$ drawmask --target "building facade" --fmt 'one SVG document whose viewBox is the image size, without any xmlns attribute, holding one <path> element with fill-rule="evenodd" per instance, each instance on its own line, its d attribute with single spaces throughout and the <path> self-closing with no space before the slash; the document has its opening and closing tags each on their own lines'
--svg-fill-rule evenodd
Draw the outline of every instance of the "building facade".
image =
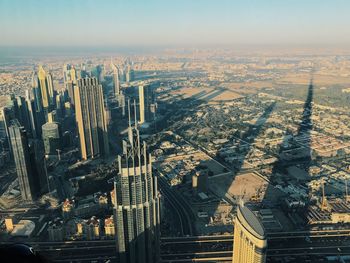
<svg viewBox="0 0 350 263">
<path fill-rule="evenodd" d="M 113 195 L 115 227 L 117 251 L 120 263 L 154 263 L 158 262 L 159 256 L 159 235 L 160 213 L 159 193 L 157 187 L 157 177 L 152 175 L 152 169 L 151 156 L 147 154 L 146 143 L 141 143 L 139 132 L 136 128 L 129 127 L 128 139 L 123 141 L 123 155 L 118 157 L 119 172 L 115 178 L 114 187 L 115 194 Z"/>
<path fill-rule="evenodd" d="M 42 137 L 44 144 L 45 154 L 48 155 L 58 155 L 57 150 L 61 150 L 60 135 L 60 131 L 59 124 L 56 122 L 48 122 L 42 126 Z"/>
<path fill-rule="evenodd" d="M 267 242 L 264 229 L 261 223 L 255 214 L 247 207 L 242 204 L 237 207 L 237 214 L 235 219 L 234 230 L 234 238 L 233 263 L 264 263 L 266 260 L 266 254 Z"/>
<path fill-rule="evenodd" d="M 113 78 L 113 82 L 114 92 L 115 97 L 118 97 L 120 94 L 121 93 L 120 88 L 120 84 L 119 71 L 118 67 L 111 62 L 111 66 L 113 73 L 112 73 Z"/>
<path fill-rule="evenodd" d="M 13 155 L 16 167 L 17 177 L 18 175 L 19 186 L 21 193 L 22 199 L 28 201 L 33 201 L 35 197 L 36 190 L 36 180 L 35 180 L 31 165 L 30 154 L 27 135 L 24 127 L 20 125 L 17 119 L 12 121 L 9 129 L 9 133 Z"/>
<path fill-rule="evenodd" d="M 107 130 L 106 113 L 104 105 L 104 101 L 102 87 L 98 82 L 96 78 L 86 78 L 78 80 L 78 84 L 74 91 L 75 104 L 76 120 L 79 134 L 81 155 L 82 159 L 87 159 L 102 156 L 107 156 L 109 153 L 109 147 Z"/>
</svg>

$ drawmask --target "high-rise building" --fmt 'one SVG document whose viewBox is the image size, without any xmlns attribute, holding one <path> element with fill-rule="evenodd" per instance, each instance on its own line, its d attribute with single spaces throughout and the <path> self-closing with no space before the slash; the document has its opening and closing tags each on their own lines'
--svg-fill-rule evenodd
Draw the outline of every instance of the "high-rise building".
<svg viewBox="0 0 350 263">
<path fill-rule="evenodd" d="M 12 149 L 10 139 L 9 131 L 10 121 L 14 119 L 14 114 L 13 110 L 9 107 L 3 107 L 1 110 L 2 119 L 5 132 L 8 143 L 8 146 L 11 153 L 12 151 Z"/>
<path fill-rule="evenodd" d="M 49 111 L 50 107 L 53 103 L 53 97 L 54 93 L 53 88 L 52 77 L 50 73 L 46 73 L 42 66 L 40 64 L 38 71 L 38 84 L 40 89 L 42 102 L 42 105 L 46 113 Z"/>
<path fill-rule="evenodd" d="M 145 97 L 144 86 L 140 85 L 142 86 L 139 86 L 139 99 L 140 115 L 140 124 L 144 123 L 146 118 L 145 113 L 146 109 L 145 108 Z"/>
<path fill-rule="evenodd" d="M 132 68 L 130 64 L 129 63 L 126 67 L 125 74 L 125 81 L 128 83 L 132 81 L 134 81 L 135 77 L 134 69 Z"/>
<path fill-rule="evenodd" d="M 15 162 L 16 168 L 22 199 L 28 201 L 32 201 L 35 197 L 36 190 L 37 186 L 32 169 L 30 159 L 30 155 L 27 135 L 25 130 L 16 119 L 12 121 L 9 128 L 9 132 L 13 154 Z"/>
<path fill-rule="evenodd" d="M 237 214 L 235 219 L 234 228 L 234 238 L 233 259 L 233 263 L 264 263 L 266 259 L 266 255 L 267 241 L 264 229 L 261 223 L 257 217 L 248 207 L 244 206 L 244 204 L 240 204 L 237 209 Z"/>
<path fill-rule="evenodd" d="M 37 138 L 37 129 L 35 125 L 35 104 L 33 100 L 31 100 L 30 93 L 30 91 L 28 90 L 26 90 L 26 96 L 25 100 L 27 105 L 28 112 L 28 116 L 31 129 L 32 136 L 33 138 Z"/>
<path fill-rule="evenodd" d="M 119 172 L 115 178 L 114 187 L 115 194 L 113 195 L 115 227 L 118 258 L 121 263 L 138 263 L 142 262 L 149 263 L 153 263 L 158 262 L 159 256 L 159 237 L 160 209 L 159 196 L 157 186 L 157 177 L 152 174 L 152 169 L 151 156 L 147 154 L 146 143 L 141 143 L 138 128 L 129 127 L 128 139 L 123 141 L 123 154 L 118 157 Z"/>
<path fill-rule="evenodd" d="M 83 79 L 79 79 L 77 87 L 74 89 L 76 120 L 79 134 L 81 155 L 82 159 L 94 158 L 100 156 L 107 156 L 109 153 L 109 147 L 107 130 L 106 113 L 104 105 L 104 101 L 102 87 L 98 82 L 96 78 L 87 78 Z"/>
<path fill-rule="evenodd" d="M 77 79 L 77 75 L 76 71 L 74 67 L 68 64 L 65 64 L 63 68 L 64 83 L 65 87 L 68 92 L 68 94 L 69 100 L 72 105 L 74 105 L 74 88 L 76 84 Z"/>
<path fill-rule="evenodd" d="M 113 71 L 113 77 L 114 93 L 115 97 L 118 97 L 120 94 L 120 86 L 119 71 L 118 67 L 111 62 L 111 67 Z"/>
<path fill-rule="evenodd" d="M 44 144 L 45 154 L 46 155 L 56 155 L 59 153 L 56 151 L 61 149 L 60 136 L 60 128 L 58 123 L 56 122 L 46 122 L 42 127 L 42 136 Z"/>
<path fill-rule="evenodd" d="M 139 123 L 141 124 L 147 121 L 150 121 L 151 119 L 151 105 L 155 104 L 154 103 L 154 94 L 152 89 L 150 85 L 140 85 L 139 88 L 139 106 L 140 116 Z"/>
<path fill-rule="evenodd" d="M 32 80 L 32 90 L 35 107 L 35 111 L 41 111 L 43 110 L 42 99 L 41 91 L 38 82 L 38 76 L 35 71 L 34 73 L 33 71 Z"/>
<path fill-rule="evenodd" d="M 49 105 L 52 107 L 55 106 L 55 98 L 56 94 L 53 86 L 53 78 L 51 72 L 48 71 L 46 75 L 46 77 L 48 88 L 49 101 Z"/>
</svg>

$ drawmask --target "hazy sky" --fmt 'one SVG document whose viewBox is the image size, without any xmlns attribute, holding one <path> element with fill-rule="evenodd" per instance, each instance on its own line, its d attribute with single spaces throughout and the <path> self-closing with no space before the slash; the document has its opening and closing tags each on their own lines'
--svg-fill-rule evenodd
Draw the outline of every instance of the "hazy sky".
<svg viewBox="0 0 350 263">
<path fill-rule="evenodd" d="M 33 46 L 41 45 L 46 46 L 107 46 L 118 45 L 122 46 L 163 45 L 219 45 L 244 44 L 257 45 L 261 44 L 322 45 L 343 45 L 350 44 L 350 0 L 344 0 L 236 0 L 128 0 L 45 0 L 0 0 L 0 45 Z"/>
</svg>

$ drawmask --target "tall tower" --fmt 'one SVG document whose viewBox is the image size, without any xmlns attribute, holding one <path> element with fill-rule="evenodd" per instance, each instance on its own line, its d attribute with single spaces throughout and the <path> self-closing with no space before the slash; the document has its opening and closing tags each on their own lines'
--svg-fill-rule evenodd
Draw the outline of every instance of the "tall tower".
<svg viewBox="0 0 350 263">
<path fill-rule="evenodd" d="M 10 153 L 12 153 L 12 149 L 11 144 L 9 130 L 11 120 L 14 119 L 14 113 L 12 109 L 13 108 L 8 107 L 4 107 L 2 108 L 1 109 L 1 113 L 4 125 L 5 133 L 6 133 L 6 137 L 8 141 L 8 145 L 9 147 Z"/>
<path fill-rule="evenodd" d="M 151 105 L 153 105 L 155 100 L 153 90 L 152 90 L 150 85 L 140 85 L 139 88 L 139 100 L 140 122 L 139 120 L 140 124 L 141 124 L 151 119 Z"/>
<path fill-rule="evenodd" d="M 135 75 L 134 70 L 130 64 L 129 63 L 126 67 L 125 74 L 125 81 L 128 83 L 134 81 L 135 77 Z"/>
<path fill-rule="evenodd" d="M 36 185 L 31 165 L 29 148 L 27 136 L 25 129 L 20 124 L 16 118 L 15 120 L 11 121 L 11 125 L 9 128 L 10 139 L 18 178 L 22 199 L 27 201 L 31 201 L 34 199 L 36 190 Z"/>
<path fill-rule="evenodd" d="M 118 67 L 112 63 L 112 60 L 111 63 L 111 67 L 113 71 L 113 78 L 114 90 L 114 94 L 117 98 L 120 94 L 120 86 L 119 71 Z"/>
<path fill-rule="evenodd" d="M 65 64 L 63 68 L 64 83 L 65 87 L 68 92 L 69 99 L 71 104 L 74 105 L 74 88 L 76 84 L 77 78 L 77 76 L 76 71 L 74 67 L 68 64 Z"/>
<path fill-rule="evenodd" d="M 51 72 L 47 72 L 46 76 L 48 91 L 49 100 L 49 104 L 51 107 L 55 105 L 55 93 L 53 85 L 53 80 Z"/>
<path fill-rule="evenodd" d="M 139 86 L 139 99 L 140 115 L 140 124 L 144 123 L 146 118 L 145 113 L 146 109 L 145 108 L 145 90 L 143 85 Z"/>
<path fill-rule="evenodd" d="M 254 213 L 247 207 L 242 204 L 240 204 L 237 209 L 237 213 L 234 226 L 234 242 L 233 259 L 233 263 L 264 263 L 266 259 L 266 254 L 267 242 L 264 229 L 261 223 Z"/>
<path fill-rule="evenodd" d="M 52 82 L 52 78 L 50 78 L 48 79 L 45 71 L 41 65 L 40 64 L 38 71 L 38 84 L 40 89 L 42 102 L 42 105 L 45 111 L 48 111 L 50 104 L 50 99 L 49 86 L 52 87 L 52 83 L 50 84 L 49 85 L 48 80 L 51 80 Z"/>
<path fill-rule="evenodd" d="M 74 88 L 75 105 L 76 119 L 80 142 L 81 155 L 82 159 L 94 158 L 100 156 L 107 156 L 109 153 L 109 148 L 106 117 L 102 87 L 98 82 L 96 78 L 87 78 L 83 79 L 79 79 L 77 87 Z"/>
<path fill-rule="evenodd" d="M 118 157 L 119 172 L 115 178 L 114 187 L 114 213 L 117 249 L 117 251 L 120 263 L 154 263 L 158 262 L 159 256 L 159 237 L 160 209 L 159 196 L 157 186 L 157 177 L 152 175 L 152 169 L 151 156 L 147 154 L 146 146 L 145 142 L 141 143 L 138 128 L 129 126 L 129 130 L 128 139 L 123 141 L 123 154 Z"/>
</svg>

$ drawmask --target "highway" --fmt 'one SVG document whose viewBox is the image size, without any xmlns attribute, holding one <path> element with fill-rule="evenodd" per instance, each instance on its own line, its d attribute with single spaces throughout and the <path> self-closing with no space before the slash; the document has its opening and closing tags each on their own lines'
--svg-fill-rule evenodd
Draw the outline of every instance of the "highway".
<svg viewBox="0 0 350 263">
<path fill-rule="evenodd" d="M 300 259 L 307 257 L 312 258 L 324 256 L 350 255 L 350 230 L 327 230 L 323 231 L 316 231 L 282 232 L 269 235 L 274 238 L 268 240 L 268 245 L 267 254 L 268 262 L 278 262 L 279 258 L 291 257 Z M 161 237 L 161 262 L 227 262 L 232 257 L 233 245 L 233 235 L 217 235 L 215 236 L 196 236 L 174 237 Z M 75 241 L 53 242 L 28 242 L 34 249 L 47 258 L 55 262 L 86 262 L 97 261 L 97 262 L 109 260 L 112 262 L 116 262 L 115 240 L 95 240 L 87 241 L 77 240 Z M 1 246 L 12 242 L 0 242 Z"/>
<path fill-rule="evenodd" d="M 179 217 L 179 222 L 181 229 L 181 234 L 185 236 L 189 235 L 191 237 L 194 233 L 194 229 L 193 222 L 195 222 L 195 219 L 191 209 L 188 204 L 178 192 L 173 190 L 169 185 L 166 180 L 163 176 L 158 176 L 159 187 L 161 192 L 169 202 L 170 204 L 174 209 L 177 213 Z M 155 170 L 155 171 L 159 173 L 159 172 Z"/>
</svg>

